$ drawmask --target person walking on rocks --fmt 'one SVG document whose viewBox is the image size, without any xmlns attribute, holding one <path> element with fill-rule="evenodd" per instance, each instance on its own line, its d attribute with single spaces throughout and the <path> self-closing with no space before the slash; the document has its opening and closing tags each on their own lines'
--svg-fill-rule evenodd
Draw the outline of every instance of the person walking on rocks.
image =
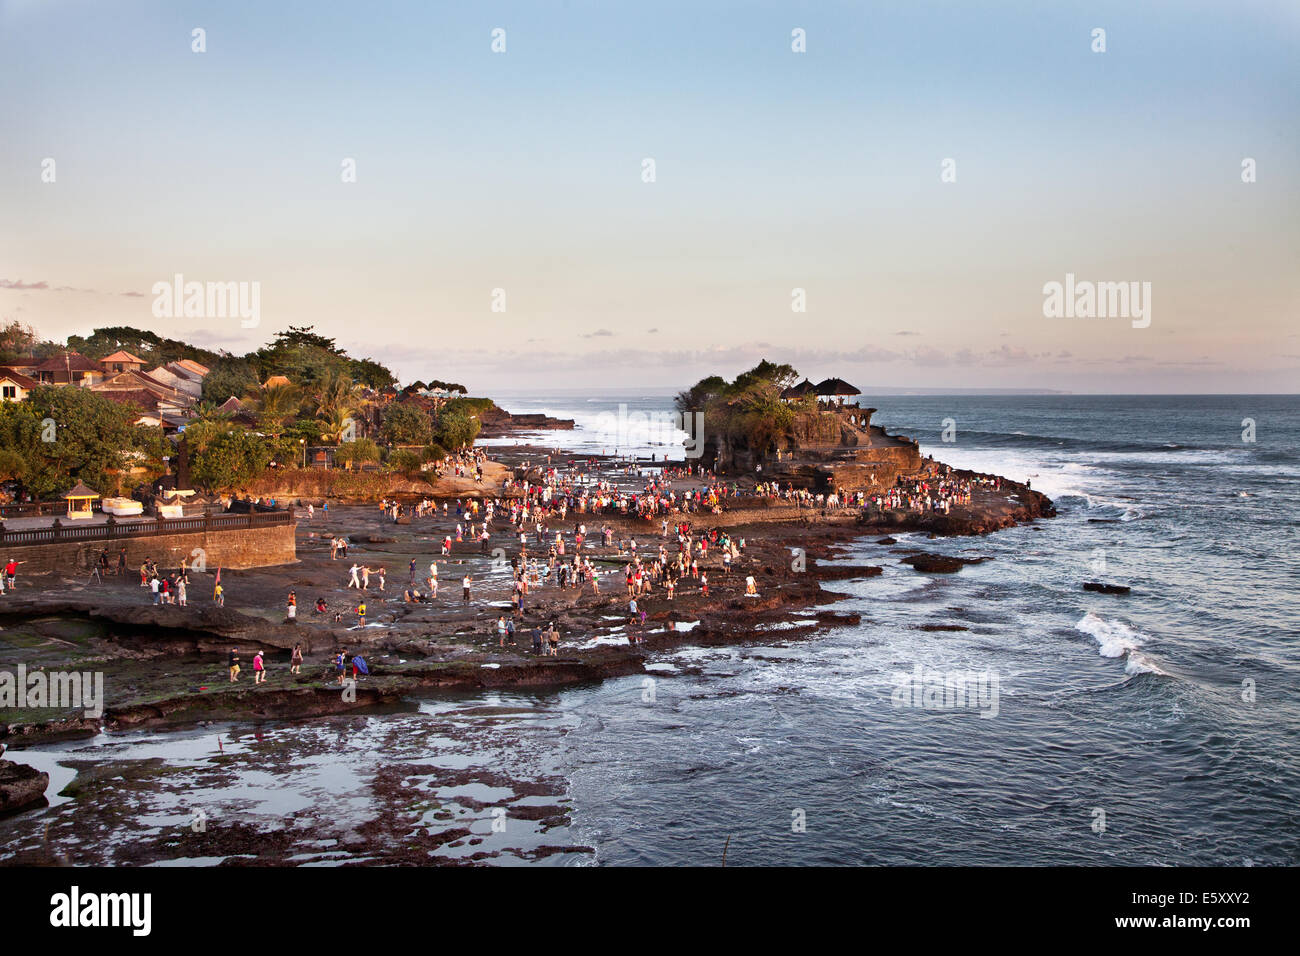
<svg viewBox="0 0 1300 956">
<path fill-rule="evenodd" d="M 346 588 L 351 588 L 355 587 L 359 589 L 361 588 L 361 583 L 359 579 L 360 566 L 354 562 L 350 570 L 350 574 L 351 576 Z"/>
<path fill-rule="evenodd" d="M 253 660 L 253 665 L 255 676 L 255 684 L 260 684 L 265 681 L 266 673 L 263 656 L 263 652 L 260 648 L 256 653 Z"/>
<path fill-rule="evenodd" d="M 237 682 L 240 669 L 240 662 L 239 653 L 237 648 L 232 648 L 228 656 L 229 682 Z"/>
<path fill-rule="evenodd" d="M 291 661 L 290 674 L 299 674 L 303 658 L 302 647 L 300 643 L 296 643 L 293 648 L 291 655 Z"/>
<path fill-rule="evenodd" d="M 337 682 L 341 687 L 344 682 L 345 675 L 347 650 L 343 649 L 336 655 L 335 662 L 335 666 L 337 677 Z"/>
<path fill-rule="evenodd" d="M 469 575 L 465 575 L 462 582 L 463 590 L 463 601 L 468 603 L 471 599 L 471 591 L 472 577 Z"/>
</svg>

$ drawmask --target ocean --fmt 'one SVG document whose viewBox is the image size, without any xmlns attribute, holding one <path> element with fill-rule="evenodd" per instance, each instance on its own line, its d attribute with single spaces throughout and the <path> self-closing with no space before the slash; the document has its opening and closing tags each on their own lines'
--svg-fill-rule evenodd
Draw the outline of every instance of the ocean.
<svg viewBox="0 0 1300 956">
<path fill-rule="evenodd" d="M 414 701 L 405 713 L 258 726 L 258 732 L 288 743 L 326 734 L 348 768 L 313 746 L 296 774 L 249 770 L 245 792 L 215 789 L 206 799 L 269 809 L 315 805 L 359 823 L 375 810 L 366 779 L 383 760 L 479 762 L 503 771 L 527 766 L 559 782 L 572 820 L 562 838 L 595 851 L 548 858 L 553 863 L 688 865 L 727 864 L 1088 865 L 1295 865 L 1300 862 L 1300 628 L 1296 498 L 1300 493 L 1300 398 L 1288 396 L 1052 396 L 1025 397 L 870 397 L 879 425 L 915 438 L 940 461 L 1026 480 L 1056 501 L 1059 517 L 980 538 L 912 541 L 930 551 L 993 558 L 952 575 L 921 576 L 870 539 L 853 546 L 843 560 L 885 566 L 882 577 L 828 584 L 852 596 L 832 607 L 861 614 L 861 623 L 804 639 L 737 647 L 674 650 L 655 657 L 653 678 L 628 678 L 551 693 L 495 693 Z M 632 392 L 591 398 L 592 393 L 498 399 L 506 409 L 576 418 L 579 430 L 543 433 L 545 444 L 575 451 L 609 450 L 609 425 L 619 414 L 670 409 L 668 395 Z M 78 758 L 195 760 L 198 739 L 212 730 L 108 735 L 30 753 L 68 780 L 67 762 Z M 898 691 L 918 671 L 923 675 L 979 675 L 996 686 L 995 706 L 917 706 L 925 697 Z M 472 748 L 446 729 L 482 705 L 501 712 Z M 616 435 L 621 452 L 664 454 L 663 427 Z M 1084 592 L 1081 585 L 1093 580 L 1130 586 L 1128 596 Z M 183 810 L 154 805 L 161 826 Z"/>
</svg>

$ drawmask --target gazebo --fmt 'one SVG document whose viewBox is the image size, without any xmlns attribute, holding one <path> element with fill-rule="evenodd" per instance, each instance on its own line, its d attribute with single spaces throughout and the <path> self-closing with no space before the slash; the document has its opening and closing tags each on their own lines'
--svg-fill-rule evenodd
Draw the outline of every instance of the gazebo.
<svg viewBox="0 0 1300 956">
<path fill-rule="evenodd" d="M 829 398 L 839 405 L 843 405 L 846 398 L 861 394 L 859 389 L 839 378 L 829 378 L 817 384 L 816 393 L 819 398 Z"/>
<path fill-rule="evenodd" d="M 809 394 L 816 394 L 816 387 L 806 377 L 802 382 L 784 389 L 781 394 L 781 399 L 786 402 L 798 400 Z"/>
<path fill-rule="evenodd" d="M 101 496 L 81 482 L 79 482 L 63 496 L 68 501 L 68 518 L 73 519 L 89 518 L 93 517 L 93 501 Z"/>
</svg>

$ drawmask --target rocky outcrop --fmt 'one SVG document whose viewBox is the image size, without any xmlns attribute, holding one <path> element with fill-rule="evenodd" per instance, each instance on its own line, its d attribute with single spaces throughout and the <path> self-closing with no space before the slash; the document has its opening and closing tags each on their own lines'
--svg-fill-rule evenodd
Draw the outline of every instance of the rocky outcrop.
<svg viewBox="0 0 1300 956">
<path fill-rule="evenodd" d="M 576 427 L 573 419 L 561 419 L 541 414 L 526 413 L 522 414 L 512 414 L 494 404 L 478 414 L 481 425 L 480 437 L 500 437 L 518 431 L 547 430 L 568 430 Z"/>
<path fill-rule="evenodd" d="M 10 813 L 32 805 L 45 805 L 44 795 L 49 783 L 49 775 L 32 767 L 7 760 L 0 760 L 0 814 Z"/>
<path fill-rule="evenodd" d="M 981 563 L 991 558 L 985 557 L 969 558 L 934 554 L 930 553 L 920 553 L 903 558 L 901 562 L 912 566 L 918 571 L 926 573 L 957 573 L 964 565 Z"/>
<path fill-rule="evenodd" d="M 1085 582 L 1082 586 L 1085 591 L 1116 595 L 1129 594 L 1132 589 L 1128 586 L 1108 584 L 1096 582 Z"/>
</svg>

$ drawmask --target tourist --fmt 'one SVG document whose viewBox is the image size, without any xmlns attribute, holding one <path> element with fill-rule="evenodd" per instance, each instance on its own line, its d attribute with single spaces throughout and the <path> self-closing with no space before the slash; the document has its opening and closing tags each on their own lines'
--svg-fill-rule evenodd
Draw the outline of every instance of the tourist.
<svg viewBox="0 0 1300 956">
<path fill-rule="evenodd" d="M 291 674 L 299 674 L 303 659 L 303 655 L 301 643 L 296 643 L 291 653 L 291 665 L 290 670 Z"/>
<path fill-rule="evenodd" d="M 465 575 L 462 582 L 463 590 L 463 601 L 468 603 L 471 599 L 471 589 L 472 577 L 469 575 Z"/>
<path fill-rule="evenodd" d="M 532 649 L 535 654 L 541 654 L 543 645 L 542 630 L 540 626 L 535 626 L 532 631 Z"/>
<path fill-rule="evenodd" d="M 288 594 L 286 610 L 286 621 L 289 623 L 296 623 L 296 592 L 292 590 Z"/>
<path fill-rule="evenodd" d="M 258 649 L 253 660 L 253 665 L 255 676 L 255 685 L 264 682 L 266 673 L 264 663 L 262 650 Z"/>
<path fill-rule="evenodd" d="M 217 607 L 224 607 L 224 602 L 225 596 L 223 587 L 219 583 L 214 586 L 214 602 Z"/>
<path fill-rule="evenodd" d="M 360 627 L 366 627 L 366 619 L 367 607 L 364 599 L 359 602 L 357 609 L 357 613 Z"/>
<path fill-rule="evenodd" d="M 345 648 L 336 655 L 335 661 L 335 665 L 337 677 L 337 682 L 341 687 L 344 683 L 346 666 L 345 664 L 347 652 Z"/>
<path fill-rule="evenodd" d="M 354 562 L 350 570 L 351 577 L 345 589 L 356 587 L 356 588 L 361 589 L 361 583 L 359 578 L 360 566 Z"/>
<path fill-rule="evenodd" d="M 152 602 L 154 606 L 159 605 L 161 596 L 161 583 L 159 578 L 153 577 L 150 582 L 150 587 L 152 595 Z"/>
<path fill-rule="evenodd" d="M 237 648 L 232 648 L 228 656 L 229 682 L 237 682 L 240 671 L 240 662 L 239 653 Z"/>
<path fill-rule="evenodd" d="M 757 596 L 756 580 L 752 574 L 746 577 L 746 596 Z"/>
<path fill-rule="evenodd" d="M 178 606 L 183 607 L 187 607 L 187 582 L 185 576 L 178 577 L 176 596 Z"/>
</svg>

